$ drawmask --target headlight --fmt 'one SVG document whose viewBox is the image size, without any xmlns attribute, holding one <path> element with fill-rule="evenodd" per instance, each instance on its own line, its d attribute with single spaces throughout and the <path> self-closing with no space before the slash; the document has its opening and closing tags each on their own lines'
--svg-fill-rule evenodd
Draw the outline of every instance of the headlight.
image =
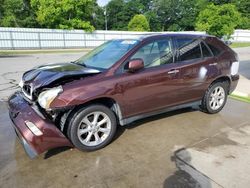
<svg viewBox="0 0 250 188">
<path fill-rule="evenodd" d="M 49 89 L 40 93 L 38 98 L 38 102 L 42 108 L 47 109 L 51 108 L 50 107 L 50 105 L 57 96 L 62 92 L 63 92 L 63 88 L 60 86 L 58 87 L 54 87 L 56 88 Z"/>
</svg>

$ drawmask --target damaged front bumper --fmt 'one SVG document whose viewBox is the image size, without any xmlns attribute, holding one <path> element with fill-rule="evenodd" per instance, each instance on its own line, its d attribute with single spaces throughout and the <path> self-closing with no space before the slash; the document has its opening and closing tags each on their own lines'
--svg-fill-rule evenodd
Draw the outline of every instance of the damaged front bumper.
<svg viewBox="0 0 250 188">
<path fill-rule="evenodd" d="M 71 143 L 55 125 L 49 120 L 44 117 L 35 109 L 33 105 L 26 101 L 20 92 L 16 92 L 15 94 L 10 97 L 8 103 L 9 107 L 9 111 L 10 117 L 14 125 L 13 126 L 26 152 L 31 159 L 42 153 L 50 149 L 58 147 L 66 146 L 73 147 Z"/>
</svg>

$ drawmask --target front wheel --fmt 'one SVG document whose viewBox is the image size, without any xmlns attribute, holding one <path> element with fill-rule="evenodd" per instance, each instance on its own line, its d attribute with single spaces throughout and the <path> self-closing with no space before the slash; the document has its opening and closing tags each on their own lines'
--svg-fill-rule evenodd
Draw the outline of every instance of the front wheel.
<svg viewBox="0 0 250 188">
<path fill-rule="evenodd" d="M 117 125 L 116 118 L 113 112 L 108 108 L 102 105 L 92 105 L 87 107 L 86 107 L 79 110 L 75 113 L 69 122 L 68 131 L 67 129 L 68 136 L 76 148 L 87 151 L 91 151 L 103 148 L 111 142 L 115 134 Z"/>
<path fill-rule="evenodd" d="M 206 92 L 202 100 L 201 109 L 206 112 L 212 114 L 217 113 L 222 110 L 227 100 L 228 86 L 228 82 L 216 82 L 211 85 L 210 86 Z"/>
</svg>

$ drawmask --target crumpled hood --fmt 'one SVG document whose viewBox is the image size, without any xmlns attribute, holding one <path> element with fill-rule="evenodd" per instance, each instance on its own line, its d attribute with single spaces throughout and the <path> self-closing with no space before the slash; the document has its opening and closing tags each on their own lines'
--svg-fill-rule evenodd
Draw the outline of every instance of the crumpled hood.
<svg viewBox="0 0 250 188">
<path fill-rule="evenodd" d="M 24 73 L 23 76 L 22 80 L 24 84 L 32 85 L 33 90 L 37 89 L 38 88 L 46 86 L 58 80 L 61 80 L 69 78 L 76 76 L 79 76 L 88 75 L 100 73 L 100 70 L 84 67 L 84 66 L 73 63 L 60 63 L 56 64 L 49 64 L 37 67 L 34 68 Z"/>
</svg>

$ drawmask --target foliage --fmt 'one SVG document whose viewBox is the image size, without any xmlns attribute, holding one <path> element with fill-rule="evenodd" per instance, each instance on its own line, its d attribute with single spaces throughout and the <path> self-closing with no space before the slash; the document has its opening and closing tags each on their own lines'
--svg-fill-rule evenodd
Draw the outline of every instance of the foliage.
<svg viewBox="0 0 250 188">
<path fill-rule="evenodd" d="M 124 10 L 125 4 L 123 0 L 111 0 L 107 6 L 107 11 L 108 25 L 108 29 L 111 30 L 126 30 L 126 25 L 124 24 L 127 20 L 124 17 L 125 12 Z"/>
<path fill-rule="evenodd" d="M 161 25 L 160 19 L 156 12 L 154 11 L 147 11 L 145 14 L 146 17 L 148 21 L 150 26 L 150 30 L 153 31 L 161 31 L 162 29 L 162 23 Z"/>
<path fill-rule="evenodd" d="M 240 13 L 242 17 L 241 21 L 237 24 L 236 28 L 245 29 L 250 29 L 250 0 L 111 0 L 106 7 L 99 7 L 96 0 L 0 0 L 0 26 L 7 27 L 35 27 L 52 28 L 75 29 L 83 29 L 87 31 L 93 31 L 94 28 L 100 30 L 105 29 L 105 21 L 104 10 L 107 9 L 107 14 L 108 30 L 128 30 L 128 24 L 133 17 L 138 14 L 143 14 L 147 19 L 151 31 L 164 31 L 168 30 L 172 31 L 193 30 L 196 28 L 200 28 L 200 23 L 195 23 L 200 20 L 204 20 L 199 15 L 205 14 L 204 11 L 211 8 L 212 4 L 220 6 L 228 5 L 228 3 L 233 4 Z M 227 27 L 231 28 L 231 22 L 228 24 L 226 20 L 221 19 L 221 17 L 225 17 L 224 12 L 221 16 L 216 13 L 213 17 L 219 18 L 221 21 L 216 21 L 217 27 L 224 28 L 223 31 Z M 233 13 L 229 7 L 230 11 L 225 15 Z M 233 14 L 237 18 L 232 18 L 237 20 L 238 16 Z"/>
<path fill-rule="evenodd" d="M 250 29 L 250 1 L 248 0 L 233 0 L 233 4 L 237 7 L 238 11 L 241 13 L 242 17 L 242 23 L 238 25 L 238 27 L 236 28 L 243 29 Z"/>
<path fill-rule="evenodd" d="M 139 0 L 132 0 L 125 2 L 127 1 L 121 0 L 111 0 L 107 6 L 107 11 L 108 25 L 108 29 L 113 30 L 127 30 L 127 26 L 130 20 L 134 15 L 139 14 L 142 12 L 143 12 L 144 8 L 143 4 L 141 4 Z"/>
<path fill-rule="evenodd" d="M 221 5 L 231 3 L 232 0 L 208 0 L 208 2 L 209 2 L 216 5 Z"/>
<path fill-rule="evenodd" d="M 197 16 L 199 12 L 201 2 L 197 0 L 157 0 L 156 3 L 157 10 L 162 26 L 162 30 L 172 30 L 176 31 L 183 30 L 194 30 L 195 24 L 195 19 Z"/>
<path fill-rule="evenodd" d="M 210 34 L 215 35 L 219 37 L 225 36 L 229 37 L 232 33 L 233 34 L 234 30 L 239 23 L 241 23 L 241 16 L 234 5 L 230 4 L 226 4 L 218 6 L 218 5 L 211 4 L 207 6 L 207 8 L 200 12 L 200 13 L 197 19 L 196 26 L 197 30 L 205 31 Z"/>
<path fill-rule="evenodd" d="M 29 0 L 1 0 L 0 3 L 0 25 L 4 27 L 35 27 L 38 25 L 36 21 L 35 16 L 30 6 L 30 4 Z"/>
<path fill-rule="evenodd" d="M 90 24 L 90 20 L 92 19 L 92 15 L 94 8 L 94 1 L 90 0 L 76 0 L 78 1 L 72 0 L 31 0 L 31 5 L 34 10 L 35 10 L 39 24 L 45 27 L 51 28 L 70 29 L 83 29 L 87 31 L 93 31 L 94 27 Z"/>
<path fill-rule="evenodd" d="M 148 31 L 150 30 L 149 25 L 149 24 L 146 17 L 145 16 L 141 14 L 138 14 L 134 16 L 130 21 L 128 25 L 128 30 L 131 31 Z"/>
<path fill-rule="evenodd" d="M 234 42 L 229 46 L 232 48 L 237 48 L 246 47 L 250 47 L 250 42 Z"/>
<path fill-rule="evenodd" d="M 100 30 L 104 30 L 105 28 L 104 10 L 102 7 L 98 6 L 97 2 L 96 4 L 95 2 L 94 9 L 92 14 L 92 18 L 91 23 L 95 28 L 95 29 Z"/>
</svg>

